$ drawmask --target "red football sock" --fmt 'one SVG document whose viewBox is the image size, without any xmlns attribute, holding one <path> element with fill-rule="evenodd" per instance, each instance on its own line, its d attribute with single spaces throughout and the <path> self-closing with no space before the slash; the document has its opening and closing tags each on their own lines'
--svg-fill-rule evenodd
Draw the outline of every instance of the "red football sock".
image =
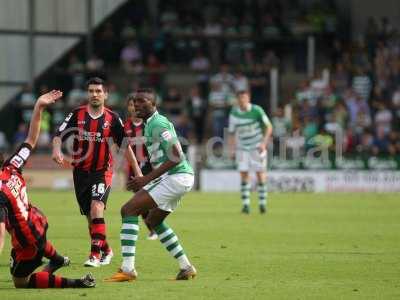
<svg viewBox="0 0 400 300">
<path fill-rule="evenodd" d="M 47 272 L 38 272 L 31 275 L 28 286 L 30 288 L 37 288 L 41 289 L 48 288 L 62 288 L 75 287 L 76 285 L 76 280 L 73 280 L 50 274 Z"/>
<path fill-rule="evenodd" d="M 91 256 L 93 256 L 97 258 L 100 258 L 100 251 L 102 251 L 106 253 L 110 251 L 110 248 L 106 240 L 106 226 L 104 220 L 104 218 L 96 218 L 92 220 L 91 225 L 91 238 L 92 242 L 91 249 Z"/>
</svg>

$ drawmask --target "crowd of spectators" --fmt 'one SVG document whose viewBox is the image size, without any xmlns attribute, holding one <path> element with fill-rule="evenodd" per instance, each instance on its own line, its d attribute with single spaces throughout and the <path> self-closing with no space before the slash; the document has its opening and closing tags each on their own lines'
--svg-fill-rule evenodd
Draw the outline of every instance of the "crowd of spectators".
<svg viewBox="0 0 400 300">
<path fill-rule="evenodd" d="M 387 19 L 383 18 L 378 21 L 370 17 L 363 37 L 352 43 L 344 43 L 339 40 L 335 40 L 330 59 L 331 66 L 313 78 L 305 80 L 300 84 L 293 97 L 286 107 L 286 117 L 281 107 L 276 113 L 273 119 L 275 126 L 274 135 L 276 139 L 290 135 L 295 131 L 304 137 L 305 148 L 317 146 L 327 147 L 333 151 L 336 142 L 340 143 L 344 154 L 348 156 L 387 156 L 394 157 L 400 155 L 400 36 L 399 31 L 395 30 Z"/>
</svg>

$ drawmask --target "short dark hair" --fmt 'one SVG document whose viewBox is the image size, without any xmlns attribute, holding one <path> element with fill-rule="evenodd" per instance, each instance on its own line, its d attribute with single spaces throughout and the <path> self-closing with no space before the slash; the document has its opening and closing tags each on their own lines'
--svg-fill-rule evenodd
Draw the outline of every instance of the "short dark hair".
<svg viewBox="0 0 400 300">
<path fill-rule="evenodd" d="M 102 85 L 105 90 L 107 89 L 105 80 L 101 79 L 103 78 L 97 77 L 91 77 L 93 78 L 89 78 L 86 83 L 86 88 L 90 87 L 88 86 L 91 85 Z"/>
<path fill-rule="evenodd" d="M 134 100 L 135 97 L 137 97 L 137 94 L 146 94 L 146 98 L 148 98 L 154 105 L 156 102 L 156 94 L 154 89 L 153 88 L 149 88 L 145 87 L 147 88 L 140 88 L 136 89 L 132 96 Z"/>
<path fill-rule="evenodd" d="M 133 92 L 131 93 L 129 93 L 126 97 L 126 104 L 127 104 L 131 101 L 133 101 L 135 97 L 135 93 Z"/>
</svg>

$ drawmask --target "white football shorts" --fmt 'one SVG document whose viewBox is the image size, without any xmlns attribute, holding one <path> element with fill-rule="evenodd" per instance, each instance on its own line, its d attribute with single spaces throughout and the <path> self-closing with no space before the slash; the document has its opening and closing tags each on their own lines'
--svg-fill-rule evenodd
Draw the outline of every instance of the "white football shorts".
<svg viewBox="0 0 400 300">
<path fill-rule="evenodd" d="M 267 167 L 267 152 L 260 153 L 258 149 L 254 149 L 256 150 L 237 150 L 236 153 L 236 162 L 238 171 L 245 172 L 253 171 L 258 172 L 265 172 Z"/>
<path fill-rule="evenodd" d="M 193 186 L 194 182 L 194 175 L 187 173 L 179 173 L 175 174 L 170 174 L 162 176 L 154 180 L 142 188 L 147 191 L 155 202 L 157 203 L 158 207 L 162 210 L 170 212 L 174 211 L 179 203 L 183 195 L 191 190 Z"/>
</svg>

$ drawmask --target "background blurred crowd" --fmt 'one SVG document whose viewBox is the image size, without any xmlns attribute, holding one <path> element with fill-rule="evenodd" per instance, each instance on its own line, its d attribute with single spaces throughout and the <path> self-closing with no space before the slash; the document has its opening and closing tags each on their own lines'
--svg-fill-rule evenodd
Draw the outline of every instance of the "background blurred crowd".
<svg viewBox="0 0 400 300">
<path fill-rule="evenodd" d="M 259 1 L 221 1 L 216 4 L 212 1 L 186 1 L 178 5 L 173 1 L 160 1 L 157 13 L 146 10 L 144 5 L 120 12 L 97 29 L 94 35 L 94 54 L 86 59 L 82 47 L 74 49 L 37 82 L 37 89 L 27 85 L 17 100 L 19 124 L 12 137 L 8 139 L 0 132 L 0 147 L 12 146 L 24 139 L 35 99 L 40 94 L 55 86 L 65 91 L 64 101 L 44 115 L 39 148 L 48 149 L 53 131 L 63 120 L 67 111 L 85 101 L 86 94 L 84 84 L 88 77 L 99 76 L 107 78 L 109 94 L 108 105 L 124 116 L 125 95 L 139 86 L 151 86 L 157 90 L 160 110 L 169 116 L 176 125 L 178 134 L 190 139 L 193 144 L 202 144 L 209 136 L 222 136 L 230 108 L 235 102 L 235 91 L 251 90 L 253 102 L 262 106 L 270 117 L 274 126 L 274 145 L 294 137 L 304 149 L 317 146 L 333 150 L 339 133 L 343 136 L 342 144 L 345 155 L 400 155 L 399 123 L 400 117 L 400 37 L 398 29 L 393 27 L 387 19 L 370 18 L 363 37 L 350 40 L 340 26 L 340 20 L 334 6 L 328 3 L 306 7 L 299 1 Z M 297 86 L 289 87 L 281 85 L 278 110 L 270 111 L 270 68 L 277 68 L 281 74 L 295 73 L 302 75 Z M 316 75 L 310 79 L 305 73 L 306 36 L 310 34 L 317 36 L 318 65 Z"/>
</svg>

